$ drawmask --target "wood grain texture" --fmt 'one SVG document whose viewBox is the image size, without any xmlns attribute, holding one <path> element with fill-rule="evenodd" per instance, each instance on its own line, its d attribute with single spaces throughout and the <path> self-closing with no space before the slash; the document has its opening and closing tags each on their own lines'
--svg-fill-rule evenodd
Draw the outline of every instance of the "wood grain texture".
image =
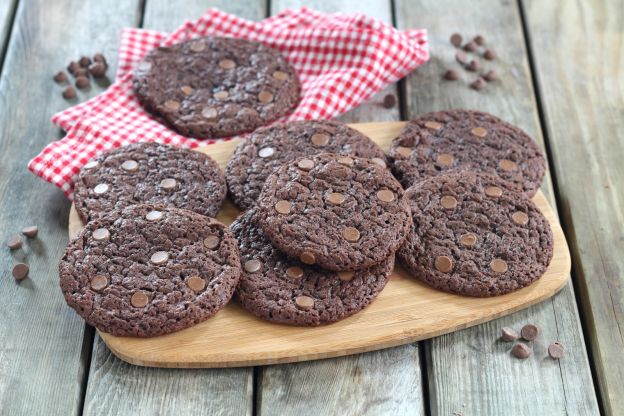
<svg viewBox="0 0 624 416">
<path fill-rule="evenodd" d="M 432 340 L 426 346 L 431 411 L 433 415 L 446 415 L 461 411 L 467 414 L 597 414 L 598 410 L 572 286 L 568 285 L 562 292 L 549 301 L 499 320 Z M 408 118 L 429 111 L 451 108 L 471 108 L 487 111 L 521 127 L 541 144 L 543 143 L 527 57 L 518 4 L 510 0 L 483 0 L 469 5 L 459 0 L 420 0 L 416 1 L 396 0 L 398 28 L 426 27 L 429 31 L 432 48 L 431 61 L 406 80 Z M 478 93 L 467 86 L 476 76 L 461 69 L 454 59 L 455 50 L 448 41 L 453 32 L 459 32 L 467 39 L 481 33 L 500 56 L 492 62 L 481 60 L 485 67 L 495 69 L 501 78 Z M 501 327 L 508 326 L 518 329 L 529 322 L 539 325 L 542 332 L 533 358 L 520 363 L 509 356 L 510 345 L 497 342 Z M 543 359 L 546 345 L 557 338 L 567 346 L 567 356 L 558 362 Z M 454 82 L 442 81 L 444 71 L 451 68 L 459 70 L 464 80 Z M 552 197 L 550 180 L 547 176 L 543 190 Z M 553 16 L 544 25 L 554 24 L 560 18 Z M 533 400 L 514 399 L 533 396 Z M 542 50 L 549 54 L 549 47 Z"/>
<path fill-rule="evenodd" d="M 85 401 L 85 415 L 145 415 L 164 414 L 197 415 L 230 415 L 251 414 L 253 405 L 253 368 L 229 369 L 205 369 L 185 370 L 142 368 L 128 365 L 113 355 L 98 336 L 94 343 L 94 350 Z M 198 18 L 208 7 L 216 7 L 239 16 L 254 20 L 262 19 L 267 11 L 265 1 L 247 1 L 203 0 L 195 1 L 147 0 L 144 9 L 143 26 L 150 29 L 170 31 L 178 27 L 187 19 Z"/>
<path fill-rule="evenodd" d="M 117 2 L 106 0 L 91 1 L 67 0 L 54 1 L 30 0 L 19 3 L 5 58 L 0 88 L 0 227 L 3 246 L 0 252 L 0 372 L 0 413 L 10 415 L 60 414 L 71 415 L 79 412 L 91 338 L 84 338 L 84 322 L 67 308 L 59 288 L 57 264 L 67 241 L 65 218 L 70 205 L 60 191 L 29 173 L 26 168 L 27 162 L 51 140 L 58 136 L 58 131 L 49 121 L 51 114 L 69 105 L 61 96 L 61 88 L 52 81 L 53 73 L 84 52 L 85 45 L 96 48 L 108 42 L 116 44 L 120 28 L 137 22 L 138 1 Z M 24 249 L 11 253 L 4 245 L 5 238 L 29 224 L 39 225 L 39 237 L 28 241 Z M 30 277 L 17 285 L 10 276 L 13 263 L 23 261 L 30 263 Z"/>
<path fill-rule="evenodd" d="M 490 298 L 474 298 L 458 296 L 436 290 L 410 277 L 401 267 L 397 266 L 384 290 L 370 306 L 353 316 L 331 325 L 311 328 L 272 324 L 254 317 L 232 302 L 211 319 L 188 329 L 164 336 L 151 338 L 116 337 L 101 332 L 101 337 L 115 354 L 126 361 L 139 365 L 169 367 L 229 367 L 302 361 L 346 355 L 400 345 L 462 329 L 521 309 L 550 297 L 566 285 L 570 268 L 570 258 L 565 238 L 554 213 L 542 193 L 538 192 L 533 200 L 551 224 L 554 242 L 553 258 L 542 278 L 528 287 L 506 295 Z M 404 127 L 404 122 L 359 123 L 351 125 L 376 141 L 386 151 L 393 140 Z M 237 142 L 231 141 L 197 149 L 211 155 L 223 168 L 233 152 Z M 225 204 L 217 218 L 229 225 L 240 213 L 232 204 Z M 72 208 L 68 232 L 73 235 L 83 226 Z"/>
<path fill-rule="evenodd" d="M 621 256 L 624 251 L 624 167 L 622 163 L 624 128 L 624 9 L 621 1 L 573 2 L 545 2 L 528 0 L 523 2 L 526 22 L 545 122 L 546 131 L 552 154 L 563 223 L 570 237 L 581 303 L 604 411 L 611 416 L 621 414 L 624 407 L 624 361 L 621 354 L 624 349 L 624 267 Z"/>
<path fill-rule="evenodd" d="M 406 414 L 419 415 L 424 414 L 424 402 L 418 344 L 393 348 L 391 353 L 379 351 L 310 363 L 291 364 L 264 368 L 259 374 L 256 406 L 261 415 L 297 414 L 303 415 L 314 414 L 359 414 Z M 294 0 L 273 0 L 271 4 L 271 14 L 275 14 L 287 8 L 297 8 L 304 6 L 323 12 L 362 12 L 388 23 L 393 23 L 391 0 L 314 0 L 310 1 Z M 397 83 L 377 93 L 367 102 L 341 116 L 338 120 L 349 123 L 381 121 L 395 121 L 400 119 L 399 105 L 389 109 L 382 107 L 383 99 L 388 94 L 398 95 Z M 380 380 L 386 380 L 389 369 L 398 383 L 380 384 Z"/>
</svg>

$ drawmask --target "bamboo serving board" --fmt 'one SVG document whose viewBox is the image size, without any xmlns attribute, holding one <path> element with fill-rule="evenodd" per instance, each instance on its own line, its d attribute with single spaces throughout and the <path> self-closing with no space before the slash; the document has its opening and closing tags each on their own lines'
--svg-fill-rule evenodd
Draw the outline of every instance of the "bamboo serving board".
<svg viewBox="0 0 624 416">
<path fill-rule="evenodd" d="M 199 368 L 249 366 L 303 361 L 340 356 L 391 347 L 437 336 L 491 320 L 527 307 L 553 296 L 566 284 L 571 266 L 568 246 L 555 214 L 540 190 L 533 199 L 551 225 L 554 238 L 554 253 L 552 261 L 543 277 L 531 285 L 513 293 L 493 298 L 476 298 L 457 296 L 433 289 L 411 277 L 397 265 L 386 287 L 373 303 L 363 311 L 336 323 L 319 327 L 295 327 L 270 323 L 259 319 L 248 313 L 232 301 L 214 317 L 200 324 L 172 334 L 151 338 L 116 337 L 100 331 L 100 336 L 115 355 L 127 362 L 142 366 Z M 403 127 L 405 122 L 358 123 L 352 126 L 370 137 L 386 150 Z M 197 149 L 208 154 L 224 167 L 237 144 L 236 140 Z M 240 212 L 227 200 L 217 218 L 229 225 Z M 69 236 L 74 236 L 83 226 L 72 205 L 69 221 Z"/>
</svg>

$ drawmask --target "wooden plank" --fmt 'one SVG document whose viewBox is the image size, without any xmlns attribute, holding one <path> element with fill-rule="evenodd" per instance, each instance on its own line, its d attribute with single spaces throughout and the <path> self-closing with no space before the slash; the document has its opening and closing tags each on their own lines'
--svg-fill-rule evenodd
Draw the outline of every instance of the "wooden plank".
<svg viewBox="0 0 624 416">
<path fill-rule="evenodd" d="M 598 409 L 572 288 L 570 283 L 559 295 L 529 309 L 490 323 L 438 338 L 426 343 L 431 414 L 447 415 L 457 411 L 467 414 L 598 414 Z M 518 6 L 515 2 L 487 0 L 469 6 L 460 0 L 397 0 L 397 19 L 399 28 L 425 27 L 429 30 L 432 47 L 432 60 L 407 79 L 407 116 L 411 117 L 424 112 L 448 108 L 472 108 L 488 111 L 521 127 L 542 144 L 542 139 Z M 480 92 L 468 88 L 472 73 L 460 71 L 465 81 L 447 82 L 440 78 L 447 68 L 459 69 L 448 37 L 455 31 L 469 37 L 481 33 L 500 55 L 492 64 L 483 61 L 485 66 L 495 68 L 501 79 Z M 534 346 L 534 356 L 523 362 L 509 356 L 510 345 L 497 340 L 501 327 L 508 326 L 518 329 L 530 321 L 541 327 L 541 336 Z M 559 362 L 547 358 L 546 348 L 551 340 L 560 340 L 567 348 L 567 356 Z M 561 19 L 553 13 L 549 20 L 543 19 L 545 26 Z M 548 177 L 543 189 L 552 196 Z M 542 50 L 547 54 L 554 49 L 550 46 Z"/>
<path fill-rule="evenodd" d="M 17 5 L 17 0 L 3 0 L 0 4 L 0 68 L 3 61 L 4 54 L 6 45 L 8 41 L 12 25 L 12 20 L 16 5 Z"/>
<path fill-rule="evenodd" d="M 85 400 L 85 415 L 100 414 L 142 414 L 146 415 L 163 414 L 251 414 L 253 403 L 253 368 L 188 370 L 171 370 L 135 367 L 127 364 L 112 355 L 100 338 L 96 337 L 88 387 Z M 266 7 L 264 0 L 248 2 L 219 0 L 215 1 L 202 0 L 196 1 L 147 0 L 144 10 L 143 26 L 150 29 L 170 31 L 181 25 L 184 20 L 198 17 L 209 7 L 216 7 L 249 19 L 257 20 L 265 17 Z"/>
<path fill-rule="evenodd" d="M 263 415 L 296 414 L 304 415 L 321 414 L 414 414 L 424 414 L 424 403 L 421 383 L 420 362 L 417 343 L 387 350 L 314 362 L 266 367 L 259 374 L 256 409 Z M 287 8 L 309 7 L 320 12 L 363 12 L 387 22 L 393 22 L 390 0 L 375 0 L 363 2 L 359 0 L 306 1 L 298 0 L 278 0 L 271 2 L 271 15 Z M 391 121 L 400 119 L 399 108 L 385 109 L 381 104 L 385 95 L 389 93 L 398 94 L 397 85 L 392 85 L 374 96 L 371 100 L 339 118 L 342 122 Z M 386 374 L 393 374 L 392 379 Z"/>
<path fill-rule="evenodd" d="M 60 414 L 70 415 L 79 413 L 92 332 L 85 336 L 84 323 L 65 303 L 59 288 L 57 265 L 67 242 L 66 228 L 69 202 L 55 187 L 40 180 L 27 171 L 26 163 L 59 133 L 49 121 L 51 114 L 69 105 L 61 96 L 61 87 L 53 83 L 52 76 L 59 69 L 64 68 L 69 60 L 109 43 L 117 44 L 120 28 L 137 22 L 138 1 L 117 2 L 110 0 L 86 2 L 78 0 L 30 0 L 19 3 L 5 58 L 0 87 L 0 226 L 2 241 L 26 225 L 35 224 L 39 225 L 39 238 L 28 241 L 24 249 L 12 253 L 4 246 L 0 252 L 0 317 L 0 413 L 10 415 Z M 30 263 L 30 278 L 18 284 L 9 276 L 13 264 L 19 261 Z"/>
<path fill-rule="evenodd" d="M 547 2 L 523 0 L 526 23 L 545 121 L 545 127 L 552 154 L 564 224 L 569 232 L 571 247 L 576 260 L 575 267 L 581 304 L 604 411 L 611 415 L 621 414 L 624 404 L 624 361 L 621 354 L 624 349 L 624 271 L 621 260 L 624 247 L 624 167 L 622 163 L 624 128 L 624 96 L 622 88 L 622 69 L 624 65 L 624 11 L 621 1 L 579 2 Z"/>
</svg>

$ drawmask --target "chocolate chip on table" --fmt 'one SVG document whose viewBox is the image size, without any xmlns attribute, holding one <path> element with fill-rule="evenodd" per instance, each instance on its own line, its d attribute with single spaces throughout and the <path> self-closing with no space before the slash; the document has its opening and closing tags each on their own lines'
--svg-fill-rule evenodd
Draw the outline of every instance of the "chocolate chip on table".
<svg viewBox="0 0 624 416">
<path fill-rule="evenodd" d="M 475 72 L 479 70 L 480 69 L 480 65 L 478 61 L 476 60 L 471 60 L 466 67 L 467 70 L 470 71 Z"/>
<path fill-rule="evenodd" d="M 488 60 L 494 60 L 496 57 L 497 56 L 494 50 L 490 49 L 486 49 L 483 55 L 484 58 Z"/>
<path fill-rule="evenodd" d="M 468 51 L 469 52 L 474 52 L 478 49 L 478 45 L 473 41 L 471 41 L 464 45 L 464 50 Z"/>
<path fill-rule="evenodd" d="M 106 59 L 103 54 L 99 53 L 96 53 L 93 57 L 93 61 L 102 63 L 105 65 L 107 65 L 107 63 Z"/>
<path fill-rule="evenodd" d="M 486 82 L 481 78 L 478 78 L 470 84 L 470 87 L 476 90 L 480 90 L 484 88 L 486 86 Z"/>
<path fill-rule="evenodd" d="M 76 90 L 71 86 L 67 86 L 64 90 L 62 94 L 63 98 L 67 99 L 71 99 L 76 97 Z"/>
<path fill-rule="evenodd" d="M 88 69 L 80 67 L 82 68 L 77 69 L 72 75 L 76 78 L 83 77 L 88 77 L 89 75 Z"/>
<path fill-rule="evenodd" d="M 457 62 L 463 65 L 466 63 L 468 58 L 467 57 L 466 53 L 460 50 L 456 52 L 455 57 Z"/>
<path fill-rule="evenodd" d="M 461 34 L 457 33 L 453 33 L 450 38 L 450 42 L 453 46 L 458 47 L 460 47 L 462 43 L 463 38 L 462 38 Z"/>
<path fill-rule="evenodd" d="M 77 88 L 83 89 L 87 88 L 90 86 L 90 82 L 88 78 L 84 76 L 78 76 L 76 79 L 75 84 Z"/>
<path fill-rule="evenodd" d="M 82 56 L 79 61 L 79 65 L 84 68 L 88 68 L 91 63 L 92 62 L 90 58 L 86 56 Z"/>
<path fill-rule="evenodd" d="M 72 61 L 68 64 L 67 68 L 68 72 L 73 75 L 78 70 L 81 68 L 78 62 Z"/>
<path fill-rule="evenodd" d="M 459 79 L 460 78 L 459 73 L 455 70 L 447 70 L 445 74 L 444 75 L 444 79 L 451 81 L 454 81 Z"/>
<path fill-rule="evenodd" d="M 89 66 L 89 72 L 94 76 L 92 77 L 99 78 L 104 77 L 107 69 L 107 65 L 101 62 L 95 62 Z"/>
<path fill-rule="evenodd" d="M 385 108 L 389 109 L 394 107 L 396 105 L 397 101 L 396 96 L 393 94 L 388 94 L 384 97 L 383 104 L 384 108 Z"/>
<path fill-rule="evenodd" d="M 33 238 L 37 236 L 38 232 L 38 227 L 36 226 L 27 226 L 22 229 L 22 234 L 29 238 Z"/>
<path fill-rule="evenodd" d="M 514 330 L 508 327 L 503 327 L 501 331 L 501 339 L 508 342 L 514 341 L 519 338 L 519 334 Z"/>
<path fill-rule="evenodd" d="M 53 78 L 55 82 L 59 83 L 63 83 L 67 81 L 68 79 L 68 77 L 66 73 L 62 71 L 59 71 Z"/>
<path fill-rule="evenodd" d="M 549 356 L 554 359 L 559 359 L 563 357 L 565 353 L 565 348 L 560 342 L 556 341 L 554 341 L 549 345 L 548 350 Z"/>
<path fill-rule="evenodd" d="M 485 81 L 489 82 L 494 81 L 498 79 L 498 77 L 495 71 L 493 70 L 489 70 L 482 76 Z"/>
<path fill-rule="evenodd" d="M 531 341 L 536 339 L 538 335 L 539 331 L 539 330 L 536 325 L 530 324 L 526 324 L 521 330 L 521 334 L 522 338 L 528 341 Z"/>
<path fill-rule="evenodd" d="M 20 236 L 18 235 L 13 235 L 8 239 L 7 243 L 7 247 L 9 247 L 9 249 L 14 250 L 18 249 L 22 247 L 22 240 Z"/>
<path fill-rule="evenodd" d="M 485 38 L 481 35 L 476 35 L 473 40 L 477 45 L 481 46 L 485 44 Z"/>
<path fill-rule="evenodd" d="M 28 276 L 29 271 L 29 267 L 27 264 L 23 263 L 17 263 L 14 267 L 12 271 L 12 275 L 16 280 L 20 281 L 24 279 Z"/>
<path fill-rule="evenodd" d="M 523 343 L 518 343 L 513 346 L 513 347 L 511 351 L 513 355 L 517 358 L 521 359 L 525 359 L 529 357 L 531 355 L 532 351 L 530 347 Z"/>
</svg>

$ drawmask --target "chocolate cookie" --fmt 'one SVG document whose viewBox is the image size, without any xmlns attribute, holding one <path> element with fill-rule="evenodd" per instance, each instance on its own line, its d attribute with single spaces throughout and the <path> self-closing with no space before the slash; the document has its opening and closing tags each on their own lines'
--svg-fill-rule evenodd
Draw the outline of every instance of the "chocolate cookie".
<svg viewBox="0 0 624 416">
<path fill-rule="evenodd" d="M 74 204 L 79 215 L 84 223 L 113 210 L 139 203 L 163 204 L 191 210 L 207 216 L 216 216 L 226 195 L 226 185 L 224 175 L 215 161 L 205 154 L 171 146 L 154 143 L 136 143 L 110 151 L 99 156 L 85 165 L 75 182 Z"/>
<path fill-rule="evenodd" d="M 266 181 L 258 201 L 259 210 L 259 222 L 266 236 L 275 246 L 289 255 L 299 258 L 304 264 L 316 264 L 326 269 L 336 271 L 364 269 L 381 262 L 393 254 L 406 237 L 411 221 L 408 205 L 402 200 L 403 190 L 387 169 L 367 159 L 329 154 L 319 154 L 309 158 L 297 159 L 277 169 Z"/>
<path fill-rule="evenodd" d="M 520 129 L 492 115 L 482 112 L 466 110 L 449 110 L 424 114 L 409 122 L 401 134 L 393 142 L 389 155 L 393 172 L 405 188 L 430 177 L 453 171 L 471 171 L 495 174 L 505 180 L 520 186 L 528 196 L 533 196 L 540 186 L 545 172 L 546 164 L 540 150 L 533 140 Z"/>
<path fill-rule="evenodd" d="M 509 187 L 507 182 L 494 175 L 468 172 L 457 172 L 438 176 L 418 183 L 407 190 L 404 199 L 409 203 L 413 218 L 413 226 L 404 244 L 397 252 L 398 259 L 412 275 L 436 288 L 457 294 L 482 297 L 501 295 L 524 287 L 536 280 L 544 273 L 553 255 L 553 236 L 548 222 L 531 200 L 517 188 Z"/>
<path fill-rule="evenodd" d="M 133 86 L 140 100 L 148 110 L 161 116 L 177 131 L 186 136 L 205 138 L 230 136 L 253 130 L 290 112 L 299 102 L 300 85 L 295 70 L 278 51 L 260 43 L 240 39 L 220 37 L 205 37 L 184 42 L 168 47 L 160 47 L 150 51 L 133 73 Z"/>
<path fill-rule="evenodd" d="M 339 154 L 351 154 L 359 157 L 375 159 L 378 163 L 385 165 L 385 154 L 374 142 L 361 133 L 341 123 L 325 121 L 299 121 L 286 124 L 279 124 L 257 130 L 249 137 L 238 145 L 226 168 L 226 176 L 229 192 L 234 203 L 241 209 L 247 209 L 254 205 L 257 198 L 267 177 L 279 166 L 294 159 L 319 153 L 328 152 Z"/>
<path fill-rule="evenodd" d="M 134 205 L 90 222 L 68 246 L 59 266 L 61 288 L 68 304 L 90 324 L 105 332 L 118 336 L 156 336 L 184 329 L 210 318 L 231 299 L 240 276 L 240 261 L 236 241 L 228 228 L 217 221 L 190 211 L 162 206 L 146 205 Z"/>
<path fill-rule="evenodd" d="M 236 298 L 241 306 L 259 318 L 285 324 L 305 326 L 313 326 L 335 322 L 354 314 L 366 307 L 381 291 L 387 282 L 394 265 L 394 255 L 374 266 L 359 271 L 335 272 L 324 270 L 316 266 L 310 266 L 289 258 L 273 247 L 255 221 L 256 211 L 253 209 L 248 211 L 230 226 L 238 241 L 241 254 L 242 273 L 240 282 L 236 290 Z"/>
</svg>

